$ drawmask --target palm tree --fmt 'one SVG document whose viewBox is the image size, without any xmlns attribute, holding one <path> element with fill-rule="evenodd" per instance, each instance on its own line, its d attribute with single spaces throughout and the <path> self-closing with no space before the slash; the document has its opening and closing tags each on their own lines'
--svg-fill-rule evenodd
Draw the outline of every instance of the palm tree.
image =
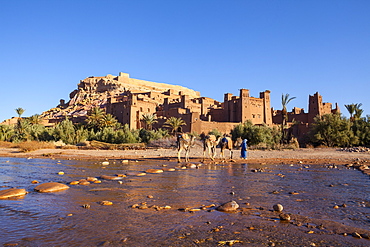
<svg viewBox="0 0 370 247">
<path fill-rule="evenodd" d="M 86 121 L 89 126 L 95 130 L 96 130 L 101 127 L 100 126 L 102 120 L 105 114 L 105 112 L 99 107 L 95 107 L 90 110 Z"/>
<path fill-rule="evenodd" d="M 364 110 L 359 108 L 357 109 L 355 109 L 354 119 L 360 119 L 362 114 L 363 114 L 363 112 Z"/>
<path fill-rule="evenodd" d="M 345 105 L 345 106 L 348 111 L 350 115 L 350 119 L 354 118 L 353 117 L 353 115 L 355 111 L 356 104 L 352 104 L 354 103 L 347 105 Z"/>
<path fill-rule="evenodd" d="M 20 107 L 18 108 L 15 109 L 15 110 L 19 117 L 20 119 L 21 117 L 21 116 L 25 111 L 26 110 Z"/>
<path fill-rule="evenodd" d="M 353 104 L 345 105 L 345 106 L 348 111 L 350 115 L 350 120 L 353 121 L 354 121 L 355 118 L 360 118 L 363 112 L 363 110 L 359 108 L 362 106 L 362 103 L 355 103 L 357 104 L 351 103 Z"/>
<path fill-rule="evenodd" d="M 99 126 L 103 128 L 106 127 L 116 127 L 118 123 L 118 121 L 113 115 L 109 114 L 105 114 L 100 121 Z"/>
<path fill-rule="evenodd" d="M 153 124 L 159 122 L 155 119 L 157 118 L 156 114 L 143 114 L 141 119 L 145 124 L 145 128 L 148 130 L 152 130 L 152 126 Z"/>
<path fill-rule="evenodd" d="M 287 106 L 290 101 L 296 98 L 297 97 L 288 97 L 291 96 L 287 93 L 286 95 L 282 94 L 282 112 L 282 141 L 286 140 L 285 139 L 285 127 L 288 120 Z"/>
<path fill-rule="evenodd" d="M 29 140 L 30 136 L 30 131 L 31 125 L 28 119 L 20 119 L 22 118 L 18 119 L 17 123 L 14 128 L 15 132 L 15 139 L 18 141 L 24 141 Z"/>
<path fill-rule="evenodd" d="M 0 125 L 0 141 L 9 141 L 11 140 L 11 136 L 14 134 L 14 130 L 12 126 L 6 125 Z"/>
<path fill-rule="evenodd" d="M 41 123 L 41 119 L 39 114 L 35 114 L 33 115 L 28 118 L 30 122 L 30 124 L 35 125 L 39 124 Z"/>
<path fill-rule="evenodd" d="M 173 117 L 169 117 L 171 118 L 168 118 L 164 124 L 164 126 L 170 127 L 172 130 L 171 132 L 173 133 L 183 125 L 186 125 L 185 121 L 180 118 Z"/>
</svg>

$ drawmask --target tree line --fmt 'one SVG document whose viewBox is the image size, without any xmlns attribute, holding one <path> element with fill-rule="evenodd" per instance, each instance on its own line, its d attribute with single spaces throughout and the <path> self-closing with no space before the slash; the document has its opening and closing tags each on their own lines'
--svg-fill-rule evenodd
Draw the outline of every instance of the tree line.
<svg viewBox="0 0 370 247">
<path fill-rule="evenodd" d="M 67 117 L 62 121 L 51 127 L 46 127 L 41 124 L 41 118 L 38 114 L 25 118 L 21 117 L 25 110 L 21 108 L 15 109 L 19 117 L 17 122 L 14 126 L 6 125 L 0 125 L 0 141 L 14 142 L 15 143 L 29 141 L 61 141 L 66 144 L 74 145 L 82 142 L 95 140 L 103 142 L 118 144 L 125 143 L 149 143 L 155 140 L 167 138 L 171 137 L 181 126 L 186 125 L 185 121 L 180 118 L 172 117 L 168 118 L 161 128 L 153 129 L 153 125 L 157 124 L 157 118 L 155 114 L 144 114 L 141 119 L 144 127 L 140 129 L 130 129 L 128 125 L 119 123 L 113 115 L 105 113 L 103 109 L 96 107 L 90 110 L 85 121 L 81 123 L 74 123 Z M 350 114 L 350 118 L 347 118 L 338 113 L 324 115 L 316 117 L 307 134 L 304 140 L 299 143 L 302 146 L 320 146 L 337 147 L 370 146 L 370 116 L 362 117 L 363 111 L 361 108 L 362 104 L 344 105 Z M 265 125 L 253 125 L 251 121 L 246 121 L 235 126 L 229 133 L 234 141 L 244 139 L 248 139 L 248 144 L 257 148 L 271 148 L 298 147 L 297 140 L 287 135 L 287 116 L 286 105 L 296 97 L 291 97 L 287 94 L 282 96 L 283 112 L 282 111 L 283 123 L 279 126 L 269 127 Z M 218 130 L 214 130 L 207 134 L 223 135 Z M 191 133 L 197 135 L 200 133 Z"/>
</svg>

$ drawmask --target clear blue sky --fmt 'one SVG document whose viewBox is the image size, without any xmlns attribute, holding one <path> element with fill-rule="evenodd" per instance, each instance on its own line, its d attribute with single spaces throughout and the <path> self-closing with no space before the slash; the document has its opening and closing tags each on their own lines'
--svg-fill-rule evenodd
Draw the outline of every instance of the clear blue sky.
<svg viewBox="0 0 370 247">
<path fill-rule="evenodd" d="M 295 106 L 308 110 L 308 96 L 318 91 L 323 97 L 324 102 L 338 103 L 342 112 L 348 117 L 344 104 L 363 103 L 364 115 L 370 114 L 370 0 L 347 1 L 335 0 L 253 0 L 226 0 L 148 1 L 100 0 L 40 0 L 10 1 L 2 0 L 0 11 L 0 82 L 0 121 L 17 115 L 14 109 L 21 107 L 26 110 L 23 116 L 38 114 L 58 105 L 60 99 L 69 100 L 69 93 L 76 89 L 79 81 L 89 76 L 118 75 L 119 71 L 128 73 L 134 78 L 180 85 L 199 91 L 201 95 L 222 101 L 224 93 L 238 94 L 240 88 L 250 89 L 251 97 L 258 97 L 261 91 L 270 90 L 272 105 L 275 109 L 281 109 L 281 95 L 287 93 L 297 98 L 288 104 L 289 111 Z"/>
</svg>

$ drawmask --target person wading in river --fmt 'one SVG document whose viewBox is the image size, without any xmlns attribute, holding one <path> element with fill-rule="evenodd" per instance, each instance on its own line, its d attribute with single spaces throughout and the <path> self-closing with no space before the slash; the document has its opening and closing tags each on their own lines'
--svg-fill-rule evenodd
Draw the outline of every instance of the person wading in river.
<svg viewBox="0 0 370 247">
<path fill-rule="evenodd" d="M 244 139 L 241 145 L 241 157 L 242 159 L 246 159 L 247 157 L 247 139 Z"/>
</svg>

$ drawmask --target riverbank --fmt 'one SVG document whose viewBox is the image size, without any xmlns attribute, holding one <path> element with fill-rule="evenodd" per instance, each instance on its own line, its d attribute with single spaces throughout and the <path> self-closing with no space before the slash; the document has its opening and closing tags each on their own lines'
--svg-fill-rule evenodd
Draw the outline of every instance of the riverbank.
<svg viewBox="0 0 370 247">
<path fill-rule="evenodd" d="M 228 151 L 224 152 L 227 158 L 225 162 L 246 163 L 287 164 L 295 163 L 314 164 L 335 164 L 337 165 L 350 163 L 359 160 L 366 162 L 370 162 L 370 152 L 349 152 L 334 148 L 302 148 L 293 150 L 249 150 L 247 160 L 239 158 L 240 150 L 234 150 L 233 155 L 233 159 L 231 159 Z M 73 149 L 42 149 L 29 152 L 22 152 L 16 148 L 0 148 L 0 157 L 30 158 L 45 158 L 71 160 L 88 160 L 92 159 L 101 160 L 117 159 L 140 160 L 177 161 L 177 150 L 173 148 L 172 149 L 156 148 L 150 148 L 142 150 L 95 150 Z M 196 146 L 190 152 L 190 162 L 203 162 L 203 153 L 202 148 Z M 218 152 L 214 162 L 218 163 L 223 161 L 219 157 Z M 212 163 L 207 153 L 205 163 Z M 181 154 L 184 163 L 184 152 Z"/>
</svg>

